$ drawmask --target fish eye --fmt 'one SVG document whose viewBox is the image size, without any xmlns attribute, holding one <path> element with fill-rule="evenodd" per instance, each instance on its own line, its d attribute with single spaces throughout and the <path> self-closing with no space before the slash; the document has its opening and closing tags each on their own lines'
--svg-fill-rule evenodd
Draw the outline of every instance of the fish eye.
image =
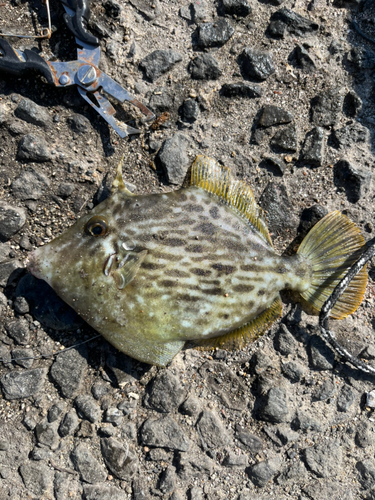
<svg viewBox="0 0 375 500">
<path fill-rule="evenodd" d="M 96 237 L 100 237 L 104 236 L 108 233 L 109 227 L 108 228 L 108 223 L 105 217 L 101 216 L 93 216 L 93 217 L 89 219 L 84 228 L 85 232 L 89 235 Z"/>
</svg>

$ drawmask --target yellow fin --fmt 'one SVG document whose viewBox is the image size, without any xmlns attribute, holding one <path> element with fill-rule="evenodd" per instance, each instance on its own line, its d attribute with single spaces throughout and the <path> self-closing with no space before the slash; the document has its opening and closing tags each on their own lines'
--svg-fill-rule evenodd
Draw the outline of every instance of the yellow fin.
<svg viewBox="0 0 375 500">
<path fill-rule="evenodd" d="M 194 345 L 201 350 L 207 350 L 215 348 L 220 348 L 229 350 L 236 349 L 241 349 L 250 342 L 253 342 L 266 332 L 272 324 L 275 321 L 281 316 L 282 310 L 282 304 L 279 294 L 270 307 L 246 324 L 228 333 L 221 336 L 207 339 L 194 341 Z"/>
<path fill-rule="evenodd" d="M 117 191 L 121 191 L 125 194 L 130 196 L 134 196 L 126 187 L 124 181 L 123 182 L 122 169 L 124 161 L 124 156 L 123 154 L 118 164 L 116 171 L 116 175 L 113 181 L 111 189 L 111 193 L 113 194 Z"/>
<path fill-rule="evenodd" d="M 198 187 L 218 197 L 231 208 L 247 220 L 259 233 L 267 244 L 272 247 L 272 241 L 269 234 L 266 221 L 263 210 L 257 204 L 251 189 L 245 182 L 236 180 L 231 177 L 229 168 L 220 166 L 214 159 L 200 155 L 195 160 L 192 166 L 191 173 L 191 185 Z"/>
<path fill-rule="evenodd" d="M 315 225 L 302 242 L 297 253 L 308 259 L 312 266 L 312 272 L 311 285 L 308 290 L 300 294 L 304 299 L 319 312 L 324 303 L 329 297 L 335 287 L 361 255 L 365 242 L 358 227 L 344 215 L 336 211 L 328 214 Z M 353 279 L 332 310 L 331 317 L 335 319 L 341 319 L 354 312 L 362 301 L 367 281 L 366 266 Z"/>
</svg>

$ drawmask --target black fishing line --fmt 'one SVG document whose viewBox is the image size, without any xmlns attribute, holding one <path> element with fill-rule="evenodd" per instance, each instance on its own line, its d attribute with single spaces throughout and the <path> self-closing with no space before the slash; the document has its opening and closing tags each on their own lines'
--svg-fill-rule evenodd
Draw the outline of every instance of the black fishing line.
<svg viewBox="0 0 375 500">
<path fill-rule="evenodd" d="M 328 319 L 333 308 L 338 300 L 342 295 L 351 281 L 360 271 L 363 267 L 375 254 L 375 238 L 366 243 L 367 248 L 362 255 L 350 269 L 345 276 L 334 289 L 330 297 L 324 303 L 319 316 L 319 325 L 321 334 L 324 339 L 339 355 L 358 369 L 367 373 L 375 374 L 375 368 L 368 365 L 353 355 L 337 342 L 334 334 L 329 328 Z"/>
</svg>

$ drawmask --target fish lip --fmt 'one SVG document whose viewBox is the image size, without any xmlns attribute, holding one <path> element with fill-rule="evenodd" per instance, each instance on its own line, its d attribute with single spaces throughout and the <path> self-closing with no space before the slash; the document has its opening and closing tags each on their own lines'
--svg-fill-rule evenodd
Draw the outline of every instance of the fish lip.
<svg viewBox="0 0 375 500">
<path fill-rule="evenodd" d="M 26 267 L 29 272 L 34 276 L 39 279 L 43 279 L 42 273 L 41 272 L 36 254 L 37 250 L 33 250 L 28 256 L 26 262 Z"/>
</svg>

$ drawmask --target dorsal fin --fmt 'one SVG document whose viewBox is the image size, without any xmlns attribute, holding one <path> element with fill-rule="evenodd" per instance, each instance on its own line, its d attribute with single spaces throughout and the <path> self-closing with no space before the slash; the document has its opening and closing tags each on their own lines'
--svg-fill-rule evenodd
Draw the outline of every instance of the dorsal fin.
<svg viewBox="0 0 375 500">
<path fill-rule="evenodd" d="M 272 241 L 269 234 L 266 221 L 263 210 L 257 205 L 251 188 L 243 181 L 234 180 L 231 176 L 229 168 L 221 166 L 214 160 L 200 154 L 195 160 L 192 166 L 191 173 L 191 185 L 198 187 L 218 197 L 225 203 L 235 211 L 249 221 L 253 228 L 257 230 L 263 238 L 266 243 L 272 247 Z"/>
</svg>

